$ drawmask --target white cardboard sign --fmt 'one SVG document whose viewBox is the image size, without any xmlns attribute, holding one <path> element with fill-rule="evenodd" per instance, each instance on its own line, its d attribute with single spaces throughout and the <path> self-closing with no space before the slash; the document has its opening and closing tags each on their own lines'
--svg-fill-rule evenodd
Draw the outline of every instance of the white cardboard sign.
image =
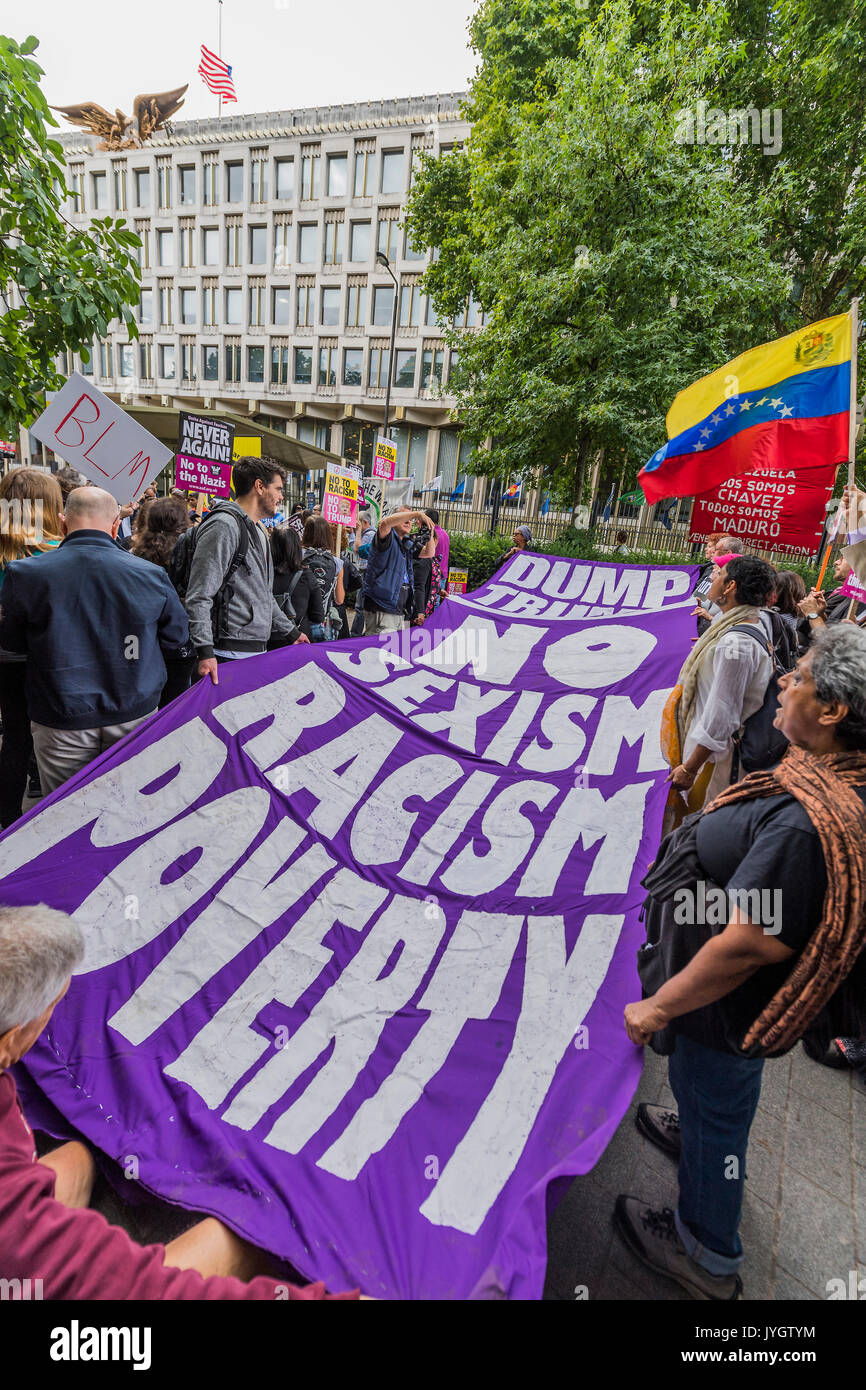
<svg viewBox="0 0 866 1390">
<path fill-rule="evenodd" d="M 136 500 L 172 457 L 174 450 L 161 443 L 121 408 L 78 373 L 73 373 L 31 427 L 32 433 L 67 463 L 94 483 L 110 492 L 121 505 Z"/>
</svg>

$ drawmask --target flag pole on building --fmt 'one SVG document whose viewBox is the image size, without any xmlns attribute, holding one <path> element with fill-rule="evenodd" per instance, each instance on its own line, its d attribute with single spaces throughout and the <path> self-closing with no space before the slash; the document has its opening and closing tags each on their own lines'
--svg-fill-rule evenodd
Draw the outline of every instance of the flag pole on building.
<svg viewBox="0 0 866 1390">
<path fill-rule="evenodd" d="M 222 12 L 223 0 L 218 0 L 218 56 L 222 59 Z M 221 116 L 222 98 L 221 92 L 218 96 L 218 116 Z"/>
</svg>

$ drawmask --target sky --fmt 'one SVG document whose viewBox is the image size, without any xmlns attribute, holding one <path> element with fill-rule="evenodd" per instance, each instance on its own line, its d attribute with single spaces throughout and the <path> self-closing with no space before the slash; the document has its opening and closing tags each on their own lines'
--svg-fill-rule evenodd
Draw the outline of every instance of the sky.
<svg viewBox="0 0 866 1390">
<path fill-rule="evenodd" d="M 408 0 L 233 0 L 222 5 L 222 57 L 232 65 L 238 105 L 223 105 L 223 114 L 257 112 L 466 90 L 477 61 L 468 47 L 467 27 L 474 0 Z M 218 103 L 197 74 L 201 43 L 218 51 L 218 0 L 145 0 L 144 4 L 119 5 L 116 0 L 89 0 L 85 6 L 66 0 L 31 0 L 22 13 L 20 3 L 0 0 L 0 32 L 21 41 L 32 32 L 41 40 L 35 57 L 46 73 L 41 85 L 49 103 L 67 105 L 93 100 L 112 112 L 116 106 L 131 115 L 134 95 L 171 89 L 190 81 L 184 104 L 174 120 L 216 116 Z"/>
</svg>

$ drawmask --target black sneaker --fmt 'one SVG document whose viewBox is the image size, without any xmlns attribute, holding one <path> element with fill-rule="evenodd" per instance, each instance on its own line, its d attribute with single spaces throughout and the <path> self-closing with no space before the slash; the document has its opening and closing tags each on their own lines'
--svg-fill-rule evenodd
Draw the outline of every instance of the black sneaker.
<svg viewBox="0 0 866 1390">
<path fill-rule="evenodd" d="M 41 798 L 43 794 L 41 784 L 39 778 L 35 776 L 30 776 L 28 786 L 28 796 L 35 798 Z"/>
<path fill-rule="evenodd" d="M 636 1127 L 639 1133 L 645 1137 L 669 1157 L 678 1162 L 681 1151 L 681 1134 L 678 1113 L 661 1106 L 642 1103 L 638 1107 L 635 1118 Z"/>
<path fill-rule="evenodd" d="M 709 1301 L 739 1301 L 742 1297 L 742 1282 L 738 1274 L 718 1276 L 712 1275 L 691 1259 L 681 1241 L 671 1208 L 653 1209 L 635 1197 L 620 1194 L 616 1200 L 613 1221 L 614 1227 L 634 1255 L 650 1268 L 677 1282 L 695 1299 Z"/>
</svg>

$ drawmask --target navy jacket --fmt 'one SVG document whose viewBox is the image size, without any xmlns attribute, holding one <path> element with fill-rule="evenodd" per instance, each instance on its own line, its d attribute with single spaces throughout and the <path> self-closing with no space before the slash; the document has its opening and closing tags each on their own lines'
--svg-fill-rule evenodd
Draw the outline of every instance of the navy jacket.
<svg viewBox="0 0 866 1390">
<path fill-rule="evenodd" d="M 412 552 L 407 539 L 399 536 L 392 528 L 383 539 L 376 532 L 371 542 L 367 566 L 364 576 L 363 587 L 365 610 L 378 610 L 390 613 L 401 613 L 400 594 L 403 585 L 408 585 L 411 595 L 414 591 L 414 580 Z"/>
<path fill-rule="evenodd" d="M 27 656 L 26 693 L 30 717 L 36 722 L 59 729 L 97 728 L 129 721 L 155 711 L 167 676 L 161 648 L 176 649 L 189 639 L 186 613 L 164 569 L 124 551 L 103 531 L 84 529 L 75 531 L 52 552 L 12 562 L 6 570 L 0 597 L 0 648 Z"/>
</svg>

